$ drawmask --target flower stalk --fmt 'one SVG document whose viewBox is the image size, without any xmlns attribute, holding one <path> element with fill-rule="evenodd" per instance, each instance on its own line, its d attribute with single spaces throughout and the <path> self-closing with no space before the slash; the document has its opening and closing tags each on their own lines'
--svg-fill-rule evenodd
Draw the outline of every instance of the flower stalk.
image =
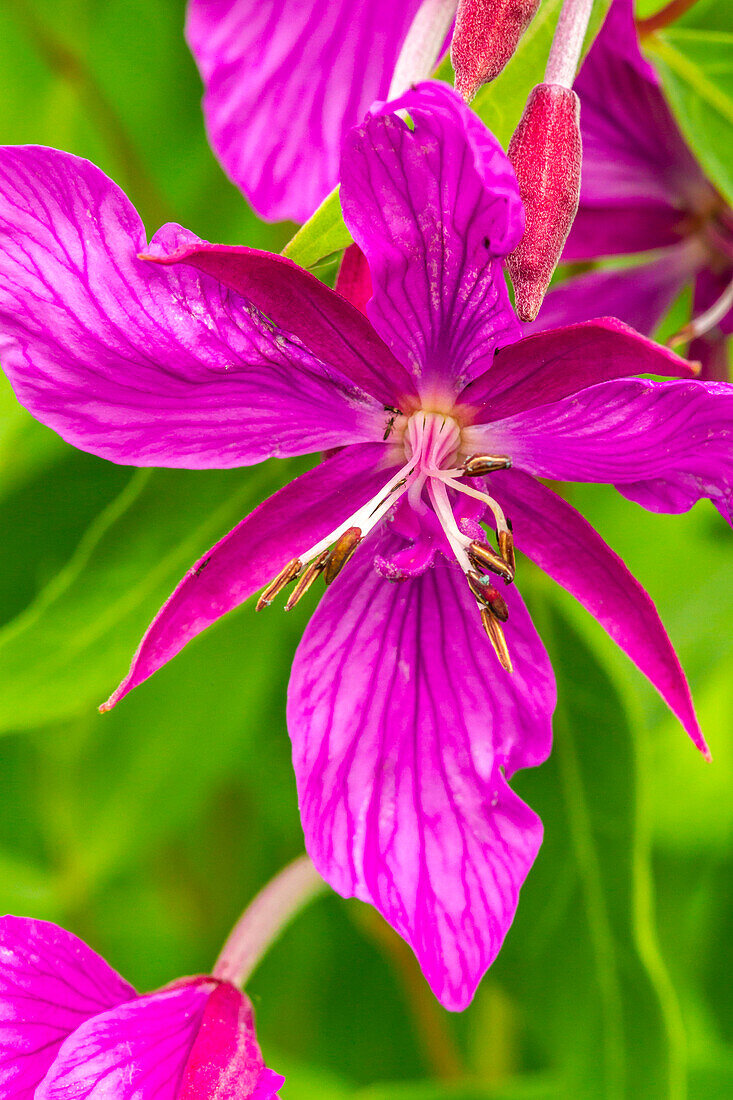
<svg viewBox="0 0 733 1100">
<path fill-rule="evenodd" d="M 291 862 L 269 882 L 255 897 L 232 930 L 211 972 L 216 979 L 229 982 L 242 989 L 268 949 L 298 912 L 326 888 L 308 856 L 304 855 Z"/>
<path fill-rule="evenodd" d="M 545 84 L 557 84 L 570 89 L 574 81 L 593 5 L 593 0 L 565 0 L 558 20 L 549 55 L 545 73 Z"/>
</svg>

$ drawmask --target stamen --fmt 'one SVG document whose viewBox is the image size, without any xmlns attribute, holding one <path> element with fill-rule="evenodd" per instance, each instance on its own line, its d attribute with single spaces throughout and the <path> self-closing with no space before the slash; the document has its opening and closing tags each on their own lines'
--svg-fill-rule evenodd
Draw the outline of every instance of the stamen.
<svg viewBox="0 0 733 1100">
<path fill-rule="evenodd" d="M 709 309 L 694 318 L 668 339 L 667 346 L 673 348 L 682 343 L 699 337 L 705 334 L 715 327 L 726 315 L 733 306 L 733 279 Z"/>
<path fill-rule="evenodd" d="M 491 497 L 487 494 L 476 490 L 471 487 L 464 485 L 452 477 L 442 476 L 441 481 L 445 484 L 456 490 L 481 501 L 489 507 L 495 518 L 498 532 L 504 531 L 508 531 L 508 524 L 505 518 L 503 511 L 498 503 Z"/>
<path fill-rule="evenodd" d="M 329 551 L 325 550 L 320 556 L 309 564 L 298 581 L 294 589 L 285 605 L 285 611 L 288 611 L 295 607 L 321 573 L 329 556 Z"/>
<path fill-rule="evenodd" d="M 511 468 L 512 462 L 508 456 L 484 455 L 475 455 L 468 458 L 464 463 L 462 469 L 463 474 L 468 477 L 476 477 L 485 475 L 498 470 Z"/>
<path fill-rule="evenodd" d="M 486 543 L 475 541 L 469 545 L 468 552 L 472 562 L 479 572 L 490 571 L 502 577 L 508 584 L 514 580 L 515 569 L 503 557 L 498 554 Z"/>
<path fill-rule="evenodd" d="M 340 536 L 326 562 L 324 572 L 324 581 L 327 586 L 332 583 L 352 556 L 362 539 L 362 530 L 358 527 L 351 527 Z"/>
<path fill-rule="evenodd" d="M 453 515 L 444 482 L 436 478 L 430 478 L 428 482 L 428 491 L 436 513 L 449 543 L 464 573 L 471 571 L 471 562 L 466 551 L 472 540 L 461 532 Z"/>
<path fill-rule="evenodd" d="M 507 529 L 498 530 L 498 541 L 501 554 L 508 567 L 510 567 L 513 576 L 515 572 L 515 555 L 512 531 L 510 521 L 507 519 Z"/>
<path fill-rule="evenodd" d="M 293 559 L 288 563 L 274 579 L 264 590 L 257 602 L 255 610 L 259 611 L 270 605 L 282 589 L 288 585 L 300 572 L 302 568 L 302 561 L 299 559 Z"/>
<path fill-rule="evenodd" d="M 494 616 L 491 610 L 487 608 L 481 611 L 481 618 L 484 629 L 490 641 L 503 668 L 510 673 L 514 672 L 507 645 L 505 636 L 500 623 Z"/>
<path fill-rule="evenodd" d="M 496 588 L 492 585 L 488 577 L 481 576 L 470 570 L 466 575 L 469 587 L 476 598 L 484 607 L 488 607 L 501 622 L 507 622 L 509 615 L 507 604 Z"/>
</svg>

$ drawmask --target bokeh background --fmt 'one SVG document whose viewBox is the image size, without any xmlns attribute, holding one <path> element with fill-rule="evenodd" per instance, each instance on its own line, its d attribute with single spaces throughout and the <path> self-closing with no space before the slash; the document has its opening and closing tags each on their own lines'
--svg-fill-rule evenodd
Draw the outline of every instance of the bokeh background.
<svg viewBox="0 0 733 1100">
<path fill-rule="evenodd" d="M 668 1097 L 713 1100 L 733 1096 L 733 1029 L 731 845 L 733 794 L 730 531 L 710 505 L 682 517 L 650 515 L 607 488 L 584 486 L 567 492 L 652 593 L 687 671 L 715 760 L 706 765 L 647 684 L 582 611 L 523 560 L 519 580 L 555 663 L 560 691 L 554 754 L 544 767 L 516 777 L 515 788 L 544 818 L 546 838 L 503 951 L 463 1016 L 448 1015 L 434 1002 L 408 950 L 367 906 L 326 893 L 293 924 L 250 980 L 261 1042 L 270 1064 L 288 1075 L 284 1100 L 526 1100 Z M 0 752 L 0 910 L 58 921 L 87 940 L 143 991 L 210 967 L 229 929 L 256 889 L 303 848 L 283 710 L 289 663 L 308 612 L 254 614 L 249 604 L 209 631 L 109 716 L 94 709 L 122 677 L 142 630 L 184 570 L 244 513 L 301 468 L 296 462 L 228 472 L 134 471 L 76 452 L 19 409 L 5 381 L 0 382 Z M 180 221 L 204 238 L 280 250 L 292 228 L 260 224 L 222 174 L 207 147 L 199 107 L 200 83 L 182 37 L 183 0 L 5 0 L 0 9 L 0 142 L 54 145 L 93 159 L 128 191 L 152 233 L 164 220 Z M 694 29 L 692 62 L 731 104 L 731 51 L 704 49 L 708 29 L 733 41 L 722 5 L 701 0 L 685 20 Z M 707 113 L 687 86 L 687 108 Z"/>
</svg>

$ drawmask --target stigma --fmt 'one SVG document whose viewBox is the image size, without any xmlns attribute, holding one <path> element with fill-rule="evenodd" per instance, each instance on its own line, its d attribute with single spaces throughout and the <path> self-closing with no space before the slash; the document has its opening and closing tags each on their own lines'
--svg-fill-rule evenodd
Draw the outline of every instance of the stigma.
<svg viewBox="0 0 733 1100">
<path fill-rule="evenodd" d="M 498 503 L 484 489 L 466 483 L 512 466 L 510 456 L 466 454 L 459 422 L 450 415 L 421 409 L 406 417 L 396 407 L 385 408 L 389 418 L 384 440 L 393 450 L 399 467 L 371 500 L 347 517 L 336 529 L 287 564 L 263 591 L 255 607 L 258 611 L 270 605 L 278 594 L 295 582 L 284 609 L 292 610 L 320 576 L 328 586 L 335 580 L 366 536 L 380 524 L 403 497 L 419 518 L 430 508 L 439 521 L 450 551 L 463 572 L 484 629 L 503 667 L 511 673 L 512 663 L 502 627 L 508 618 L 508 607 L 494 581 L 509 584 L 514 580 L 515 564 L 511 525 Z M 497 535 L 496 549 L 485 539 L 476 539 L 462 530 L 453 511 L 454 501 L 460 493 L 477 500 L 490 510 Z"/>
</svg>

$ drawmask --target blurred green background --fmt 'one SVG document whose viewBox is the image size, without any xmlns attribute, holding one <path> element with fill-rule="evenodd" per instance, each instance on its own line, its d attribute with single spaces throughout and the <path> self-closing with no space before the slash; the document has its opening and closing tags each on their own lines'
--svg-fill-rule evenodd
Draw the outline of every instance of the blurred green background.
<svg viewBox="0 0 733 1100">
<path fill-rule="evenodd" d="M 705 764 L 644 680 L 572 602 L 522 561 L 520 582 L 557 668 L 560 695 L 553 758 L 541 769 L 517 776 L 515 787 L 544 819 L 546 838 L 504 949 L 463 1016 L 448 1015 L 434 1002 L 406 948 L 366 906 L 326 894 L 301 915 L 256 972 L 249 986 L 268 1063 L 288 1074 L 284 1100 L 448 1100 L 668 1097 L 713 1100 L 733 1096 L 733 1036 L 731 842 L 733 806 L 730 531 L 710 505 L 680 517 L 650 515 L 605 487 L 569 489 L 569 496 L 627 562 L 655 599 L 689 676 L 715 763 Z M 184 570 L 237 519 L 299 468 L 298 462 L 230 472 L 135 472 L 74 451 L 18 408 L 4 380 L 0 385 L 0 819 L 0 910 L 55 920 L 85 938 L 143 991 L 208 967 L 247 900 L 303 847 L 283 711 L 288 667 L 308 611 L 254 617 L 248 604 L 201 638 L 112 713 L 100 718 L 95 708 L 122 676 L 144 627 Z M 91 158 L 128 190 L 151 234 L 163 220 L 180 221 L 205 238 L 279 250 L 290 232 L 259 223 L 218 168 L 206 144 L 199 107 L 200 85 L 182 36 L 182 0 L 6 0 L 0 9 L 0 141 L 54 145 Z M 721 5 L 701 2 L 688 17 L 699 58 L 713 58 L 706 79 L 729 91 L 733 62 L 699 48 L 709 38 L 726 43 Z"/>
</svg>

